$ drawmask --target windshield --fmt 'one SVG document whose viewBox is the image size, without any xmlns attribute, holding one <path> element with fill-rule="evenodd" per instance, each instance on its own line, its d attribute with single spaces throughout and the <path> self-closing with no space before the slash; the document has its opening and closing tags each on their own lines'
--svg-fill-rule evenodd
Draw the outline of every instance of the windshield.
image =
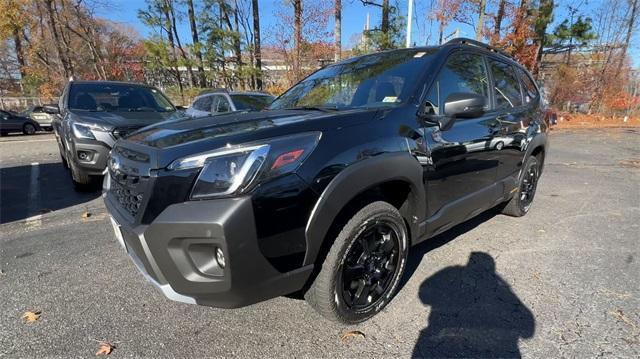
<svg viewBox="0 0 640 359">
<path fill-rule="evenodd" d="M 110 111 L 131 112 L 135 111 L 146 112 L 171 112 L 176 110 L 171 103 L 158 89 L 142 86 L 123 84 L 99 83 L 91 84 L 72 84 L 69 94 L 69 109 L 74 110 L 97 111 Z"/>
<path fill-rule="evenodd" d="M 235 95 L 230 95 L 237 110 L 243 110 L 258 111 L 263 109 L 267 106 L 275 99 L 271 96 L 263 95 L 253 95 L 237 94 Z"/>
<path fill-rule="evenodd" d="M 274 101 L 269 109 L 280 109 L 314 107 L 338 109 L 360 107 L 393 106 L 406 101 L 413 93 L 419 79 L 435 51 L 431 49 L 409 49 L 380 53 L 359 57 L 327 67 L 316 72 L 300 82 Z"/>
</svg>

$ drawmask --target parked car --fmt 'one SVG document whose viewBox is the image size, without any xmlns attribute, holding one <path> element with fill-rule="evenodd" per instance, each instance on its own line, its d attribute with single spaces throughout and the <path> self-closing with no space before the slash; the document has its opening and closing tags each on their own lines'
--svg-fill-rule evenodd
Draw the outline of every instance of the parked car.
<svg viewBox="0 0 640 359">
<path fill-rule="evenodd" d="M 271 95 L 259 92 L 229 92 L 224 89 L 215 89 L 202 92 L 196 97 L 190 107 L 186 110 L 186 114 L 192 117 L 200 117 L 229 112 L 234 111 L 260 111 L 269 105 L 275 99 Z"/>
<path fill-rule="evenodd" d="M 38 123 L 40 127 L 44 130 L 50 131 L 53 129 L 52 124 L 53 119 L 54 121 L 55 115 L 46 113 L 43 106 L 32 106 L 27 110 L 22 113 L 23 116 L 28 117 Z"/>
<path fill-rule="evenodd" d="M 28 117 L 23 116 L 13 112 L 9 111 L 0 110 L 0 134 L 5 135 L 12 132 L 21 132 L 27 135 L 32 135 L 36 133 L 40 128 L 39 124 Z"/>
<path fill-rule="evenodd" d="M 327 318 L 346 323 L 360 323 L 386 307 L 397 291 L 407 263 L 408 248 L 494 207 L 511 216 L 523 216 L 530 210 L 545 160 L 548 129 L 538 89 L 530 74 L 512 58 L 474 40 L 457 39 L 442 46 L 393 50 L 349 59 L 320 69 L 278 97 L 266 111 L 218 115 L 214 124 L 207 118 L 175 123 L 162 123 L 118 141 L 112 152 L 104 185 L 104 197 L 117 237 L 141 272 L 170 299 L 214 307 L 235 308 L 294 292 L 302 292 L 310 305 Z M 487 144 L 469 151 L 466 146 L 479 142 Z"/>
<path fill-rule="evenodd" d="M 174 106 L 161 91 L 153 87 L 134 83 L 103 81 L 70 81 L 66 86 L 57 106 L 44 106 L 47 113 L 59 114 L 53 122 L 53 126 L 63 164 L 70 169 L 74 185 L 80 189 L 85 189 L 101 177 L 106 167 L 108 155 L 115 141 L 145 126 L 180 117 Z"/>
</svg>

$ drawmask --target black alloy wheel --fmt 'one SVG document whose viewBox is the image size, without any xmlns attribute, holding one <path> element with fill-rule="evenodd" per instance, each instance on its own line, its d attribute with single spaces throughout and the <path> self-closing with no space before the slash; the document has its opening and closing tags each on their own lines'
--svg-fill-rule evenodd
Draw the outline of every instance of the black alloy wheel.
<svg viewBox="0 0 640 359">
<path fill-rule="evenodd" d="M 384 220 L 379 220 L 374 223 L 369 224 L 350 246 L 345 256 L 340 276 L 338 278 L 336 292 L 340 294 L 347 308 L 356 311 L 365 311 L 379 303 L 384 293 L 388 291 L 397 268 L 399 259 L 399 251 L 400 247 L 399 236 L 394 224 Z"/>
<path fill-rule="evenodd" d="M 530 166 L 524 174 L 520 190 L 520 202 L 523 210 L 526 212 L 528 211 L 533 201 L 535 194 L 539 175 L 538 174 L 538 166 Z"/>
</svg>

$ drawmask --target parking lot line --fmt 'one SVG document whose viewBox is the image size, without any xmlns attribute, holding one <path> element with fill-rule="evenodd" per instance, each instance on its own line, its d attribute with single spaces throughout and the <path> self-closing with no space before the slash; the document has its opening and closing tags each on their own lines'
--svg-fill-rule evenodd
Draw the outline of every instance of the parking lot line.
<svg viewBox="0 0 640 359">
<path fill-rule="evenodd" d="M 44 142 L 55 141 L 55 138 L 51 138 L 53 139 L 43 139 L 25 140 L 14 140 L 0 141 L 0 144 L 22 143 L 39 142 Z"/>
<path fill-rule="evenodd" d="M 28 221 L 28 225 L 31 227 L 41 225 L 41 216 L 37 215 L 39 210 L 39 202 L 40 198 L 39 187 L 38 179 L 40 170 L 38 161 L 31 163 L 30 179 L 30 183 L 28 197 L 28 215 L 31 216 Z"/>
</svg>

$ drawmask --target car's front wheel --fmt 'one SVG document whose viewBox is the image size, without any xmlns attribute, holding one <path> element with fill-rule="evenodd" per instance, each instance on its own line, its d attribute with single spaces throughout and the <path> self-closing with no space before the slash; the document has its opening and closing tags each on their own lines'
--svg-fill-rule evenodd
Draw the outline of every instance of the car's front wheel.
<svg viewBox="0 0 640 359">
<path fill-rule="evenodd" d="M 382 310 L 391 300 L 397 289 L 406 264 L 409 238 L 404 220 L 396 208 L 386 202 L 378 201 L 365 206 L 352 217 L 342 229 L 330 249 L 319 273 L 305 295 L 305 299 L 321 314 L 331 320 L 352 324 L 367 320 Z"/>
</svg>

